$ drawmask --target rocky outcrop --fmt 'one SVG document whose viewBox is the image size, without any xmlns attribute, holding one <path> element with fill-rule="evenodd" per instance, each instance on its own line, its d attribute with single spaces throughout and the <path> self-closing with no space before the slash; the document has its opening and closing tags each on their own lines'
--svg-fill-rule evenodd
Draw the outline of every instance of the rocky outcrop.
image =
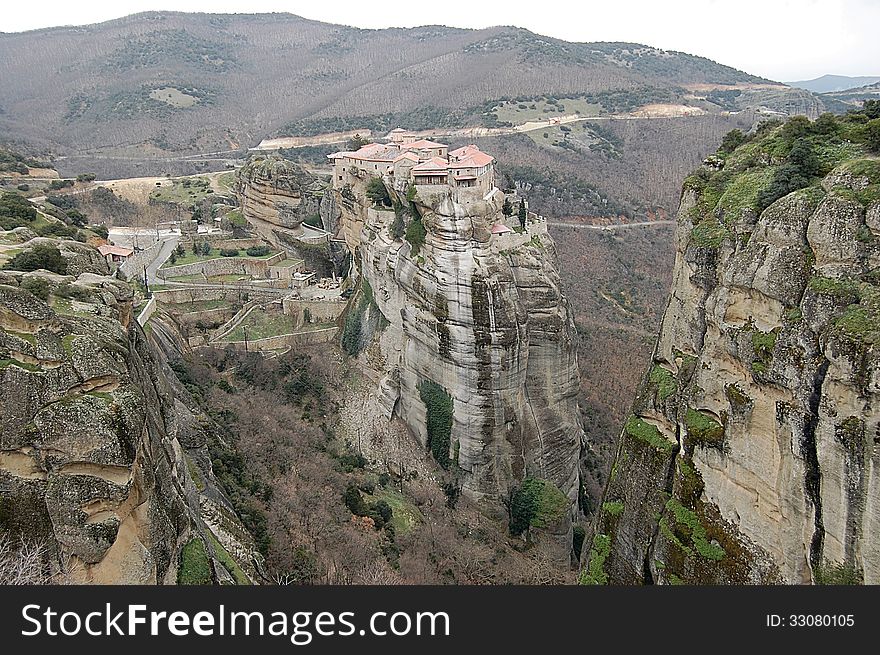
<svg viewBox="0 0 880 655">
<path fill-rule="evenodd" d="M 790 181 L 791 169 L 808 146 L 793 135 L 795 124 L 764 133 L 721 159 L 716 158 L 686 181 L 678 221 L 678 246 L 671 292 L 651 364 L 620 442 L 591 541 L 585 548 L 583 583 L 820 583 L 832 580 L 880 582 L 880 363 L 877 346 L 880 335 L 880 290 L 876 273 L 880 258 L 880 161 L 852 146 L 834 151 L 830 146 L 845 141 L 847 122 L 805 128 L 815 151 L 802 160 L 827 174 L 813 178 L 816 183 L 773 200 L 773 190 Z"/>
<path fill-rule="evenodd" d="M 119 280 L 92 272 L 61 276 L 41 271 L 27 273 L 0 271 L 0 530 L 46 546 L 48 574 L 76 582 L 149 584 L 176 583 L 182 545 L 195 538 L 203 541 L 209 554 L 214 551 L 200 515 L 200 507 L 213 492 L 215 504 L 227 505 L 214 485 L 201 418 L 191 410 L 188 395 L 171 372 L 162 353 L 132 317 L 133 289 Z M 92 247 L 72 242 L 58 242 L 68 261 L 68 270 L 106 269 L 106 264 Z M 215 561 L 213 578 L 229 577 Z"/>
<path fill-rule="evenodd" d="M 274 154 L 265 157 L 255 156 L 236 173 L 235 191 L 241 205 L 241 211 L 249 226 L 260 238 L 286 251 L 292 256 L 303 260 L 306 269 L 316 272 L 319 277 L 342 276 L 348 268 L 344 248 L 330 240 L 330 236 L 338 231 L 339 211 L 327 180 L 311 174 L 298 164 Z"/>
<path fill-rule="evenodd" d="M 297 164 L 272 153 L 265 157 L 254 157 L 236 173 L 235 191 L 240 202 L 243 215 L 262 238 L 277 244 L 280 234 L 292 239 L 303 236 L 302 223 L 306 218 L 322 215 L 322 199 L 325 195 L 326 183 L 311 175 Z M 332 213 L 332 209 L 324 207 L 323 214 Z"/>
<path fill-rule="evenodd" d="M 554 244 L 540 219 L 530 220 L 526 234 L 491 235 L 492 225 L 506 221 L 502 212 L 503 194 L 496 189 L 484 198 L 476 190 L 421 186 L 390 193 L 393 207 L 375 206 L 365 198 L 365 178 L 337 191 L 342 234 L 354 256 L 362 277 L 360 293 L 353 299 L 343 336 L 343 347 L 355 353 L 367 345 L 363 335 L 375 329 L 376 350 L 371 361 L 381 372 L 377 391 L 388 416 L 399 416 L 441 465 L 453 472 L 466 495 L 487 501 L 486 507 L 501 511 L 500 499 L 527 478 L 547 480 L 563 492 L 574 509 L 578 489 L 577 460 L 582 435 L 577 412 L 577 373 L 572 313 L 561 291 Z M 556 528 L 564 534 L 571 528 L 568 520 Z"/>
</svg>

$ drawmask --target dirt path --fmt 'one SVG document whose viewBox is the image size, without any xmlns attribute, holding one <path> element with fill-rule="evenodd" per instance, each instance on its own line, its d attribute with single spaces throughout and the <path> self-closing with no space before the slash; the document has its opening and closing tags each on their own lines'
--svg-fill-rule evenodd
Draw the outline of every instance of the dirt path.
<svg viewBox="0 0 880 655">
<path fill-rule="evenodd" d="M 411 133 L 421 138 L 450 137 L 472 138 L 522 133 L 584 121 L 630 120 L 663 119 L 702 115 L 706 114 L 705 110 L 684 105 L 666 104 L 650 104 L 639 108 L 630 113 L 599 116 L 584 116 L 573 114 L 555 117 L 544 120 L 534 120 L 510 127 L 491 128 L 485 127 L 472 127 L 449 130 L 434 129 L 415 131 Z M 297 137 L 281 137 L 263 140 L 260 144 L 250 150 L 271 150 L 343 143 L 356 134 L 366 138 L 372 137 L 370 129 L 364 129 Z"/>
</svg>

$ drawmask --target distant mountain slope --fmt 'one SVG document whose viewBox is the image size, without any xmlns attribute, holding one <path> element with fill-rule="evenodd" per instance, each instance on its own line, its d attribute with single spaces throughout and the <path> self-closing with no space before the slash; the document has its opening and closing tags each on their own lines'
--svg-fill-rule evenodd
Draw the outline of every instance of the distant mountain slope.
<svg viewBox="0 0 880 655">
<path fill-rule="evenodd" d="M 824 75 L 815 79 L 787 83 L 791 86 L 807 90 L 816 93 L 831 93 L 846 90 L 865 85 L 869 85 L 880 81 L 880 76 L 860 76 Z"/>
<path fill-rule="evenodd" d="M 865 100 L 872 99 L 880 99 L 880 81 L 870 84 L 837 92 L 824 94 L 821 96 L 823 103 L 833 111 L 838 111 L 849 110 L 862 105 Z"/>
<path fill-rule="evenodd" d="M 702 85 L 763 84 L 767 81 L 699 57 L 626 43 L 570 43 L 509 26 L 470 30 L 434 26 L 405 29 L 366 30 L 317 22 L 288 14 L 215 15 L 149 12 L 91 26 L 54 28 L 15 34 L 0 34 L 0 127 L 62 151 L 99 151 L 124 156 L 134 147 L 139 156 L 169 152 L 209 152 L 249 146 L 287 125 L 319 120 L 362 115 L 403 115 L 421 110 L 424 123 L 451 112 L 459 123 L 476 125 L 486 121 L 486 105 L 503 97 L 576 94 L 631 93 L 632 101 L 662 102 L 681 97 L 685 86 Z"/>
</svg>

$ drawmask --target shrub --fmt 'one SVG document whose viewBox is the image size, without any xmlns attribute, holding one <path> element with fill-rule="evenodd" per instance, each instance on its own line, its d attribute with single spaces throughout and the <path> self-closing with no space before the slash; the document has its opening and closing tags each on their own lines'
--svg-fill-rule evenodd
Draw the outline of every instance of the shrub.
<svg viewBox="0 0 880 655">
<path fill-rule="evenodd" d="M 271 247 L 264 245 L 259 245 L 247 248 L 246 252 L 248 256 L 255 257 L 260 257 L 268 255 L 271 251 Z"/>
<path fill-rule="evenodd" d="M 350 483 L 347 487 L 343 495 L 343 501 L 345 505 L 351 513 L 357 516 L 361 516 L 366 515 L 367 511 L 362 495 L 356 484 Z"/>
<path fill-rule="evenodd" d="M 759 210 L 762 211 L 772 203 L 794 191 L 808 186 L 812 183 L 812 178 L 822 173 L 822 167 L 813 147 L 805 138 L 798 138 L 793 144 L 785 163 L 776 170 L 772 182 L 758 194 L 758 200 Z M 792 133 L 798 133 L 796 129 Z M 794 122 L 793 118 L 789 123 Z"/>
<path fill-rule="evenodd" d="M 380 500 L 375 503 L 374 507 L 375 511 L 382 519 L 383 523 L 389 523 L 392 517 L 393 513 L 391 506 L 384 500 Z"/>
<path fill-rule="evenodd" d="M 88 182 L 96 180 L 96 174 L 92 173 L 84 173 L 77 175 L 76 182 Z"/>
<path fill-rule="evenodd" d="M 63 275 L 67 273 L 67 262 L 56 246 L 40 244 L 35 246 L 31 249 L 17 254 L 3 267 L 9 270 L 30 271 L 43 269 Z"/>
<path fill-rule="evenodd" d="M 510 201 L 509 197 L 505 197 L 502 206 L 502 214 L 508 217 L 512 215 L 514 210 L 511 202 Z"/>
<path fill-rule="evenodd" d="M 24 226 L 37 218 L 37 212 L 35 207 L 26 199 L 18 194 L 10 193 L 4 193 L 0 198 L 0 228 L 8 230 Z"/>
<path fill-rule="evenodd" d="M 64 282 L 54 290 L 54 294 L 62 298 L 78 300 L 84 302 L 91 299 L 91 293 L 85 288 Z"/>
<path fill-rule="evenodd" d="M 226 257 L 235 257 L 239 255 L 239 250 L 235 249 L 225 249 L 225 248 L 220 250 L 221 256 Z"/>
<path fill-rule="evenodd" d="M 558 520 L 565 514 L 569 505 L 568 500 L 565 496 L 553 483 L 543 479 L 526 477 L 519 487 L 515 487 L 511 492 L 508 505 L 509 515 L 509 528 L 511 535 L 518 536 L 532 527 L 543 528 Z"/>
<path fill-rule="evenodd" d="M 70 224 L 79 227 L 84 227 L 86 224 L 86 217 L 83 213 L 76 209 L 71 209 L 66 211 L 67 218 Z"/>
<path fill-rule="evenodd" d="M 373 177 L 368 182 L 366 186 L 366 196 L 376 205 L 390 206 L 391 202 L 389 193 L 382 179 L 378 177 Z"/>
<path fill-rule="evenodd" d="M 106 225 L 100 224 L 98 225 L 94 225 L 89 228 L 91 231 L 99 237 L 106 240 L 109 236 L 109 231 Z"/>
<path fill-rule="evenodd" d="M 578 583 L 582 585 L 604 585 L 608 583 L 608 576 L 604 569 L 605 562 L 611 553 L 611 539 L 608 535 L 602 534 L 595 534 L 590 552 L 588 568 L 583 571 L 579 577 Z"/>
<path fill-rule="evenodd" d="M 825 560 L 815 568 L 814 575 L 815 584 L 820 585 L 859 585 L 863 584 L 863 576 L 861 571 L 857 569 L 855 565 L 844 562 L 836 563 Z"/>
<path fill-rule="evenodd" d="M 449 450 L 453 413 L 453 401 L 451 396 L 441 385 L 429 380 L 423 380 L 418 385 L 419 394 L 426 408 L 426 425 L 428 440 L 428 447 L 435 459 L 444 469 L 448 469 L 450 464 Z"/>
<path fill-rule="evenodd" d="M 356 469 L 362 469 L 367 465 L 367 460 L 360 454 L 345 453 L 337 457 L 340 467 L 344 472 L 349 473 Z"/>
<path fill-rule="evenodd" d="M 49 189 L 54 190 L 60 190 L 74 185 L 74 179 L 53 179 L 49 185 Z"/>
<path fill-rule="evenodd" d="M 75 207 L 76 203 L 74 198 L 70 196 L 60 195 L 49 195 L 46 199 L 47 202 L 61 209 L 69 209 Z"/>
<path fill-rule="evenodd" d="M 37 233 L 42 236 L 48 236 L 64 238 L 75 238 L 79 231 L 75 227 L 66 225 L 59 223 L 49 223 L 38 228 Z"/>
<path fill-rule="evenodd" d="M 406 227 L 405 238 L 411 245 L 411 254 L 416 257 L 419 254 L 420 248 L 424 245 L 427 233 L 423 224 L 421 218 L 416 218 Z"/>
<path fill-rule="evenodd" d="M 869 150 L 880 153 L 880 118 L 870 121 L 864 128 L 865 143 Z"/>
<path fill-rule="evenodd" d="M 37 297 L 44 301 L 48 300 L 50 292 L 50 287 L 47 281 L 41 278 L 26 278 L 21 281 L 20 287 L 28 291 Z"/>
<path fill-rule="evenodd" d="M 28 183 L 24 183 L 17 185 L 17 187 L 16 187 L 19 191 L 26 192 L 30 190 L 30 187 Z"/>
<path fill-rule="evenodd" d="M 735 149 L 746 141 L 745 135 L 739 129 L 735 129 L 728 132 L 723 138 L 720 146 L 718 150 L 719 153 L 728 154 L 732 153 Z"/>
</svg>

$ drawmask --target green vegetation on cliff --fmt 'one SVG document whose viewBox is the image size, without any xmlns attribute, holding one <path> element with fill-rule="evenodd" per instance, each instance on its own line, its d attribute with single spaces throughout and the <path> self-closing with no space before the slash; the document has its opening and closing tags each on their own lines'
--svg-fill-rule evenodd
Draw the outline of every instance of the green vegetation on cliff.
<svg viewBox="0 0 880 655">
<path fill-rule="evenodd" d="M 428 447 L 436 461 L 445 469 L 450 468 L 451 460 L 449 454 L 453 412 L 453 400 L 450 394 L 440 385 L 430 380 L 423 380 L 418 385 L 419 395 L 426 408 L 426 426 L 428 441 Z"/>
<path fill-rule="evenodd" d="M 509 525 L 510 533 L 515 536 L 522 534 L 532 528 L 546 528 L 562 518 L 569 507 L 569 502 L 565 495 L 550 481 L 538 478 L 527 477 L 523 480 L 522 484 L 512 490 L 510 496 L 508 506 L 510 518 Z"/>
<path fill-rule="evenodd" d="M 670 452 L 674 449 L 675 444 L 664 437 L 656 426 L 650 424 L 635 416 L 630 416 L 625 425 L 624 430 L 630 436 L 646 443 L 658 450 L 664 452 Z"/>
<path fill-rule="evenodd" d="M 212 576 L 210 560 L 207 554 L 204 544 L 200 538 L 194 537 L 181 549 L 177 582 L 181 585 L 208 585 L 212 583 Z"/>
<path fill-rule="evenodd" d="M 698 247 L 717 249 L 731 236 L 737 221 L 746 211 L 756 215 L 789 193 L 805 189 L 815 190 L 818 197 L 810 199 L 817 202 L 824 193 L 819 185 L 822 178 L 833 170 L 852 176 L 867 178 L 868 184 L 854 191 L 844 190 L 865 206 L 880 198 L 880 163 L 871 156 L 878 149 L 872 137 L 875 130 L 880 130 L 880 119 L 870 119 L 865 112 L 852 112 L 840 118 L 826 113 L 813 123 L 801 115 L 784 122 L 772 121 L 761 125 L 753 134 L 745 135 L 736 130 L 726 135 L 716 155 L 709 157 L 701 168 L 686 178 L 683 189 L 695 192 L 695 204 L 687 214 L 692 223 L 691 243 Z"/>
</svg>

